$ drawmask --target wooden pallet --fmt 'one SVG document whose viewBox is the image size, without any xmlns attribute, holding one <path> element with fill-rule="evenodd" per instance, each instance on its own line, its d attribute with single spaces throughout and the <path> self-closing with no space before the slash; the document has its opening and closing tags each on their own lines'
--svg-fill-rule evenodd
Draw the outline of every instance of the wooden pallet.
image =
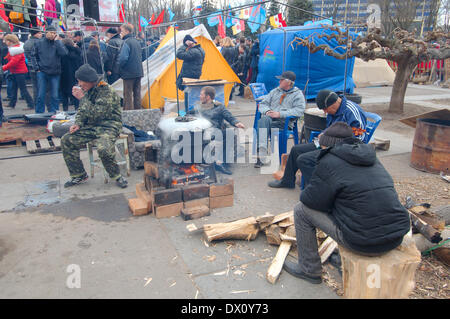
<svg viewBox="0 0 450 319">
<path fill-rule="evenodd" d="M 61 145 L 60 138 L 50 137 L 46 139 L 32 140 L 26 141 L 26 147 L 28 152 L 31 153 L 41 153 L 45 152 L 58 151 L 61 149 Z"/>
</svg>

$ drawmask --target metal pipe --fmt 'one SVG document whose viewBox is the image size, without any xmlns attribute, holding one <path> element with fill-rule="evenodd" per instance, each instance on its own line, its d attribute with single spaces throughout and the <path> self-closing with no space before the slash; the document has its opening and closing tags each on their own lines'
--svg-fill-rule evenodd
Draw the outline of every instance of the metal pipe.
<svg viewBox="0 0 450 319">
<path fill-rule="evenodd" d="M 175 79 L 177 82 L 177 76 L 178 78 L 177 71 L 177 61 L 176 50 L 177 52 L 176 45 L 176 30 L 174 26 L 173 25 L 174 37 L 174 45 L 175 63 Z M 175 87 L 176 88 L 177 104 L 177 111 L 179 117 L 180 115 L 179 98 L 177 83 Z"/>
</svg>

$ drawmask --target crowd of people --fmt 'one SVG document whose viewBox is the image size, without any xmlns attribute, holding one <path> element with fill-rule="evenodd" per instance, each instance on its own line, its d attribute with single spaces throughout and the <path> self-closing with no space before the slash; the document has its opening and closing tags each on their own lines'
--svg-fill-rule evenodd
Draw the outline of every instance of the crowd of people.
<svg viewBox="0 0 450 319">
<path fill-rule="evenodd" d="M 62 111 L 68 111 L 71 104 L 77 111 L 79 103 L 72 94 L 72 87 L 76 84 L 75 71 L 82 65 L 87 63 L 103 78 L 110 84 L 120 79 L 124 79 L 124 109 L 141 109 L 140 88 L 140 80 L 143 75 L 142 62 L 152 55 L 159 43 L 159 37 L 146 37 L 143 32 L 135 33 L 132 25 L 125 24 L 119 28 L 110 28 L 106 31 L 104 40 L 100 39 L 100 34 L 96 31 L 86 34 L 82 31 L 58 33 L 56 28 L 50 24 L 42 31 L 36 27 L 22 29 L 11 32 L 0 32 L 0 51 L 2 67 L 1 79 L 7 84 L 7 96 L 2 100 L 9 102 L 5 107 L 15 108 L 20 90 L 20 98 L 25 99 L 28 109 L 33 110 L 37 113 L 54 112 L 59 110 L 62 103 Z M 26 86 L 27 81 L 31 82 L 32 92 L 29 92 Z M 3 121 L 3 104 L 0 103 L 0 115 Z M 134 100 L 130 101 L 134 91 Z"/>
</svg>

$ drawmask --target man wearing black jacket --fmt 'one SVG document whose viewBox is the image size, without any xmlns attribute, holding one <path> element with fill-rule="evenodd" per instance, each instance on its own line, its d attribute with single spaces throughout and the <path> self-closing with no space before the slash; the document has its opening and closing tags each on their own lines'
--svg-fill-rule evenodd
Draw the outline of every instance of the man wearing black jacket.
<svg viewBox="0 0 450 319">
<path fill-rule="evenodd" d="M 284 269 L 294 276 L 308 281 L 315 284 L 321 283 L 322 266 L 318 251 L 316 235 L 316 228 L 320 229 L 331 237 L 340 245 L 360 255 L 377 256 L 386 253 L 400 245 L 404 236 L 410 229 L 410 222 L 408 212 L 400 203 L 391 177 L 377 158 L 375 151 L 371 145 L 363 144 L 359 139 L 352 137 L 352 129 L 345 122 L 337 122 L 332 125 L 321 135 L 319 140 L 322 150 L 318 158 L 318 163 L 310 182 L 301 194 L 300 201 L 295 207 L 294 215 L 298 254 L 298 263 L 285 260 Z"/>
<path fill-rule="evenodd" d="M 120 27 L 123 43 L 119 55 L 120 75 L 123 80 L 123 95 L 124 93 L 123 106 L 123 110 L 141 109 L 141 78 L 143 77 L 142 56 L 142 52 L 141 45 L 133 34 L 134 28 L 131 24 L 124 24 Z"/>
<path fill-rule="evenodd" d="M 110 28 L 106 31 L 107 43 L 106 48 L 105 71 L 107 75 L 108 83 L 111 84 L 118 80 L 120 78 L 119 67 L 119 62 L 118 60 L 121 47 L 123 42 L 116 28 Z"/>
<path fill-rule="evenodd" d="M 55 27 L 51 26 L 46 28 L 46 36 L 35 43 L 32 58 L 33 69 L 37 73 L 38 89 L 38 96 L 35 108 L 36 113 L 43 113 L 45 110 L 45 100 L 47 88 L 47 82 L 50 82 L 50 87 L 51 99 L 49 112 L 56 112 L 59 108 L 59 91 L 61 71 L 61 57 L 67 55 L 68 51 L 60 40 L 56 40 L 57 35 Z"/>
</svg>

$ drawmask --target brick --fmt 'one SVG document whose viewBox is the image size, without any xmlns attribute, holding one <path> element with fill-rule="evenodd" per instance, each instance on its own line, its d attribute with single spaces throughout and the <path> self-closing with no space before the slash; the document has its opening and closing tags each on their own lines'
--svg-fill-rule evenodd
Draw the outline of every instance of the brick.
<svg viewBox="0 0 450 319">
<path fill-rule="evenodd" d="M 171 205 L 157 206 L 153 205 L 153 211 L 154 213 L 157 218 L 166 218 L 175 216 L 179 216 L 183 207 L 183 202 L 178 202 L 180 203 L 169 204 Z"/>
<path fill-rule="evenodd" d="M 220 183 L 217 183 L 211 184 L 210 189 L 210 197 L 216 197 L 229 195 L 233 195 L 234 193 L 234 182 L 232 179 L 228 179 Z"/>
<path fill-rule="evenodd" d="M 210 209 L 220 208 L 227 207 L 232 207 L 234 203 L 234 196 L 232 195 L 225 195 L 227 196 L 210 197 Z"/>
<path fill-rule="evenodd" d="M 208 197 L 205 198 L 197 199 L 196 200 L 186 201 L 183 203 L 183 207 L 185 208 L 189 208 L 196 207 L 204 205 L 208 207 L 209 207 L 210 203 L 210 198 Z"/>
<path fill-rule="evenodd" d="M 144 164 L 144 168 L 145 174 L 155 178 L 158 179 L 159 177 L 158 164 L 154 162 L 149 161 L 145 161 Z"/>
<path fill-rule="evenodd" d="M 183 201 L 189 201 L 207 197 L 211 196 L 210 195 L 210 186 L 207 184 L 195 184 L 191 185 L 187 185 L 183 187 Z"/>
<path fill-rule="evenodd" d="M 147 205 L 144 201 L 139 198 L 133 198 L 128 200 L 129 207 L 133 215 L 136 216 L 144 215 L 148 214 L 148 210 Z"/>
<path fill-rule="evenodd" d="M 144 157 L 145 161 L 151 161 L 156 162 L 157 160 L 157 149 L 156 149 L 152 147 L 152 143 L 146 143 L 145 146 L 144 153 Z"/>
<path fill-rule="evenodd" d="M 150 192 L 149 193 L 145 187 L 144 183 L 139 183 L 141 184 L 136 184 L 136 195 L 147 204 L 147 212 L 151 212 L 152 208 L 152 198 Z"/>
<path fill-rule="evenodd" d="M 154 191 L 152 193 L 154 206 L 161 206 L 182 202 L 182 190 L 178 188 L 171 188 L 169 189 L 160 190 Z"/>
<path fill-rule="evenodd" d="M 188 220 L 197 219 L 205 216 L 209 216 L 210 214 L 210 208 L 204 205 L 203 205 L 195 207 L 191 208 L 183 208 L 181 212 L 181 216 L 185 221 Z"/>
</svg>

